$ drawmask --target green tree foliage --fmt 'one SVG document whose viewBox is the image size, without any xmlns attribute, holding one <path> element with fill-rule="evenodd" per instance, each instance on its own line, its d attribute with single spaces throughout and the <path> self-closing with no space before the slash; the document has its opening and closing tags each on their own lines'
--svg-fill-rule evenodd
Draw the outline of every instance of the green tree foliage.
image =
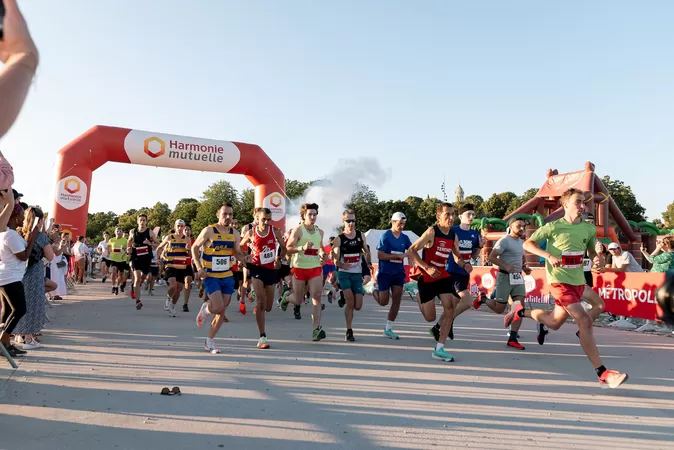
<svg viewBox="0 0 674 450">
<path fill-rule="evenodd" d="M 240 213 L 236 217 L 239 223 L 239 227 L 244 227 L 242 226 L 253 221 L 253 214 L 255 207 L 254 189 L 250 188 L 246 188 L 241 193 L 241 208 Z"/>
<path fill-rule="evenodd" d="M 472 194 L 474 195 L 465 196 L 463 204 L 473 204 L 475 207 L 475 211 L 478 216 L 482 215 L 482 206 L 485 200 L 479 195 Z M 461 205 L 455 205 L 456 210 L 460 209 Z"/>
<path fill-rule="evenodd" d="M 665 212 L 662 213 L 662 217 L 664 222 L 664 228 L 674 228 L 674 202 L 671 202 L 673 203 L 669 204 Z"/>
<path fill-rule="evenodd" d="M 113 212 L 98 212 L 94 213 L 89 213 L 88 216 L 86 236 L 90 241 L 98 243 L 102 240 L 103 232 L 107 231 L 113 236 L 114 229 L 117 224 L 118 216 Z"/>
<path fill-rule="evenodd" d="M 312 182 L 305 182 L 289 179 L 285 179 L 285 189 L 287 198 L 293 200 L 301 197 L 304 193 L 310 186 Z"/>
<path fill-rule="evenodd" d="M 511 201 L 507 210 L 506 215 L 510 214 L 522 206 L 528 201 L 535 197 L 539 190 L 538 188 L 531 188 L 527 190 L 521 195 L 515 198 Z"/>
<path fill-rule="evenodd" d="M 635 221 L 636 222 L 641 222 L 645 220 L 645 209 L 637 200 L 630 186 L 626 185 L 623 181 L 617 180 L 612 180 L 608 175 L 600 178 L 618 207 L 624 215 L 626 219 Z"/>
<path fill-rule="evenodd" d="M 374 191 L 370 189 L 367 185 L 359 185 L 356 191 L 352 196 L 346 207 L 353 210 L 356 216 L 356 225 L 357 229 L 364 232 L 377 227 L 380 221 L 379 204 L 378 198 Z"/>
<path fill-rule="evenodd" d="M 482 204 L 481 208 L 484 215 L 488 217 L 500 218 L 504 218 L 512 201 L 518 197 L 512 192 L 502 192 L 504 193 L 494 194 Z"/>
<path fill-rule="evenodd" d="M 169 226 L 172 227 L 176 220 L 181 219 L 189 226 L 191 226 L 196 216 L 199 204 L 198 200 L 191 198 L 184 198 L 179 200 L 174 209 L 170 214 L 168 220 Z"/>
<path fill-rule="evenodd" d="M 148 208 L 142 208 L 139 210 L 131 209 L 127 211 L 118 218 L 118 224 L 126 233 L 133 229 L 137 227 L 137 218 L 140 213 L 143 212 L 147 213 Z"/>
<path fill-rule="evenodd" d="M 160 226 L 160 233 L 164 234 L 173 228 L 173 223 L 169 223 L 169 218 L 171 214 L 171 210 L 166 203 L 157 202 L 154 206 L 149 209 L 147 213 L 148 219 L 148 226 L 153 229 Z"/>
<path fill-rule="evenodd" d="M 435 223 L 437 219 L 436 217 L 437 205 L 442 202 L 440 199 L 428 197 L 421 202 L 416 209 L 416 213 L 420 223 L 423 227 L 424 230 Z"/>
<path fill-rule="evenodd" d="M 209 186 L 203 194 L 203 199 L 198 207 L 196 216 L 192 226 L 195 235 L 208 225 L 217 222 L 216 213 L 221 204 L 226 203 L 232 204 L 234 208 L 234 217 L 239 217 L 241 213 L 241 204 L 237 190 L 227 181 L 221 180 Z"/>
<path fill-rule="evenodd" d="M 420 220 L 415 210 L 406 202 L 397 200 L 399 201 L 387 201 L 379 203 L 378 207 L 380 212 L 380 220 L 377 229 L 390 229 L 391 225 L 391 217 L 396 212 L 402 212 L 407 217 L 406 225 L 406 229 L 413 231 L 419 235 L 421 235 L 427 228 Z"/>
</svg>

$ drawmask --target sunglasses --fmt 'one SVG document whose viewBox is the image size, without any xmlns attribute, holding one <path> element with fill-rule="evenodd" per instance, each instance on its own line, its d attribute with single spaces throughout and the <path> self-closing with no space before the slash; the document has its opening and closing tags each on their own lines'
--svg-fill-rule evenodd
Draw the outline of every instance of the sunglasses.
<svg viewBox="0 0 674 450">
<path fill-rule="evenodd" d="M 343 221 L 346 223 L 354 223 L 357 221 L 354 219 L 347 219 Z"/>
</svg>

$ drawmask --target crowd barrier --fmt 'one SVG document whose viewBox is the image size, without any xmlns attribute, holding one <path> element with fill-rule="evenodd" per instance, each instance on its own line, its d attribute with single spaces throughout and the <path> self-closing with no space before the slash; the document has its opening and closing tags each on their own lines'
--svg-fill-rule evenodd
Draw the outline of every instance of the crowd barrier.
<svg viewBox="0 0 674 450">
<path fill-rule="evenodd" d="M 663 284 L 665 277 L 664 273 L 634 272 L 624 272 L 622 273 L 613 273 L 593 274 L 594 283 L 594 289 L 605 302 L 605 311 L 616 315 L 651 320 L 656 320 L 662 311 L 656 301 L 656 290 Z M 554 303 L 546 277 L 545 268 L 532 268 L 531 274 L 523 277 L 527 294 L 526 301 L 530 303 L 549 304 Z M 470 289 L 474 297 L 481 291 L 490 294 L 495 288 L 498 269 L 493 267 L 474 267 L 470 278 L 471 282 Z"/>
</svg>

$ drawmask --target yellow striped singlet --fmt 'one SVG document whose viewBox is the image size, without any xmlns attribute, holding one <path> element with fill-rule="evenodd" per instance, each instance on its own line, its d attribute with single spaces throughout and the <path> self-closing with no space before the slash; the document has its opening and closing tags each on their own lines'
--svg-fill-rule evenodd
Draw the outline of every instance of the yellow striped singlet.
<svg viewBox="0 0 674 450">
<path fill-rule="evenodd" d="M 188 256 L 187 241 L 185 237 L 181 239 L 176 238 L 175 235 L 170 235 L 169 242 L 165 254 L 166 268 L 185 269 Z"/>
<path fill-rule="evenodd" d="M 218 231 L 217 224 L 212 225 L 213 231 L 213 236 L 208 246 L 203 247 L 202 263 L 207 276 L 213 278 L 225 278 L 233 276 L 231 268 L 233 263 L 234 243 L 235 238 L 233 228 L 229 228 L 227 233 L 223 234 Z"/>
</svg>

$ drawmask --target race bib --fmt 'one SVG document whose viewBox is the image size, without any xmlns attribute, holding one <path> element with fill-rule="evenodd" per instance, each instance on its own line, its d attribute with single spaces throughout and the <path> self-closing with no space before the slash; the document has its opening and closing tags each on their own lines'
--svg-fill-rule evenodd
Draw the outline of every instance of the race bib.
<svg viewBox="0 0 674 450">
<path fill-rule="evenodd" d="M 317 257 L 318 255 L 318 249 L 316 248 L 310 248 L 312 249 L 308 249 L 304 250 L 304 255 L 306 256 L 313 257 Z"/>
<path fill-rule="evenodd" d="M 573 269 L 581 267 L 583 264 L 583 260 L 584 252 L 563 252 L 561 257 L 562 261 L 562 267 L 568 269 Z"/>
<path fill-rule="evenodd" d="M 357 254 L 345 254 L 344 257 L 344 263 L 349 264 L 355 264 L 359 263 L 361 258 L 359 253 L 355 253 Z"/>
<path fill-rule="evenodd" d="M 588 258 L 584 258 L 583 261 L 584 272 L 590 272 L 592 268 L 592 260 Z"/>
<path fill-rule="evenodd" d="M 402 255 L 405 253 L 403 252 L 395 251 L 391 251 L 391 254 L 394 255 Z M 391 260 L 388 262 L 394 263 L 398 263 L 402 264 L 404 262 L 401 260 Z"/>
<path fill-rule="evenodd" d="M 180 257 L 172 259 L 174 260 L 171 262 L 176 265 L 186 265 L 186 258 L 178 258 Z"/>
<path fill-rule="evenodd" d="M 524 284 L 524 280 L 521 274 L 522 273 L 510 273 L 509 276 L 509 281 L 510 285 L 522 285 Z"/>
<path fill-rule="evenodd" d="M 460 254 L 464 262 L 470 262 L 472 254 L 472 251 L 461 251 Z"/>
<path fill-rule="evenodd" d="M 230 264 L 231 260 L 229 256 L 212 256 L 212 272 L 221 272 L 230 270 Z"/>
<path fill-rule="evenodd" d="M 148 247 L 146 246 L 142 246 L 140 247 L 136 247 L 136 256 L 144 256 L 149 254 Z"/>
<path fill-rule="evenodd" d="M 121 253 L 122 251 L 122 249 L 120 248 L 113 248 L 113 253 Z"/>
<path fill-rule="evenodd" d="M 270 250 L 266 251 L 263 251 L 260 255 L 260 261 L 262 265 L 273 263 L 275 259 L 275 250 Z"/>
</svg>

